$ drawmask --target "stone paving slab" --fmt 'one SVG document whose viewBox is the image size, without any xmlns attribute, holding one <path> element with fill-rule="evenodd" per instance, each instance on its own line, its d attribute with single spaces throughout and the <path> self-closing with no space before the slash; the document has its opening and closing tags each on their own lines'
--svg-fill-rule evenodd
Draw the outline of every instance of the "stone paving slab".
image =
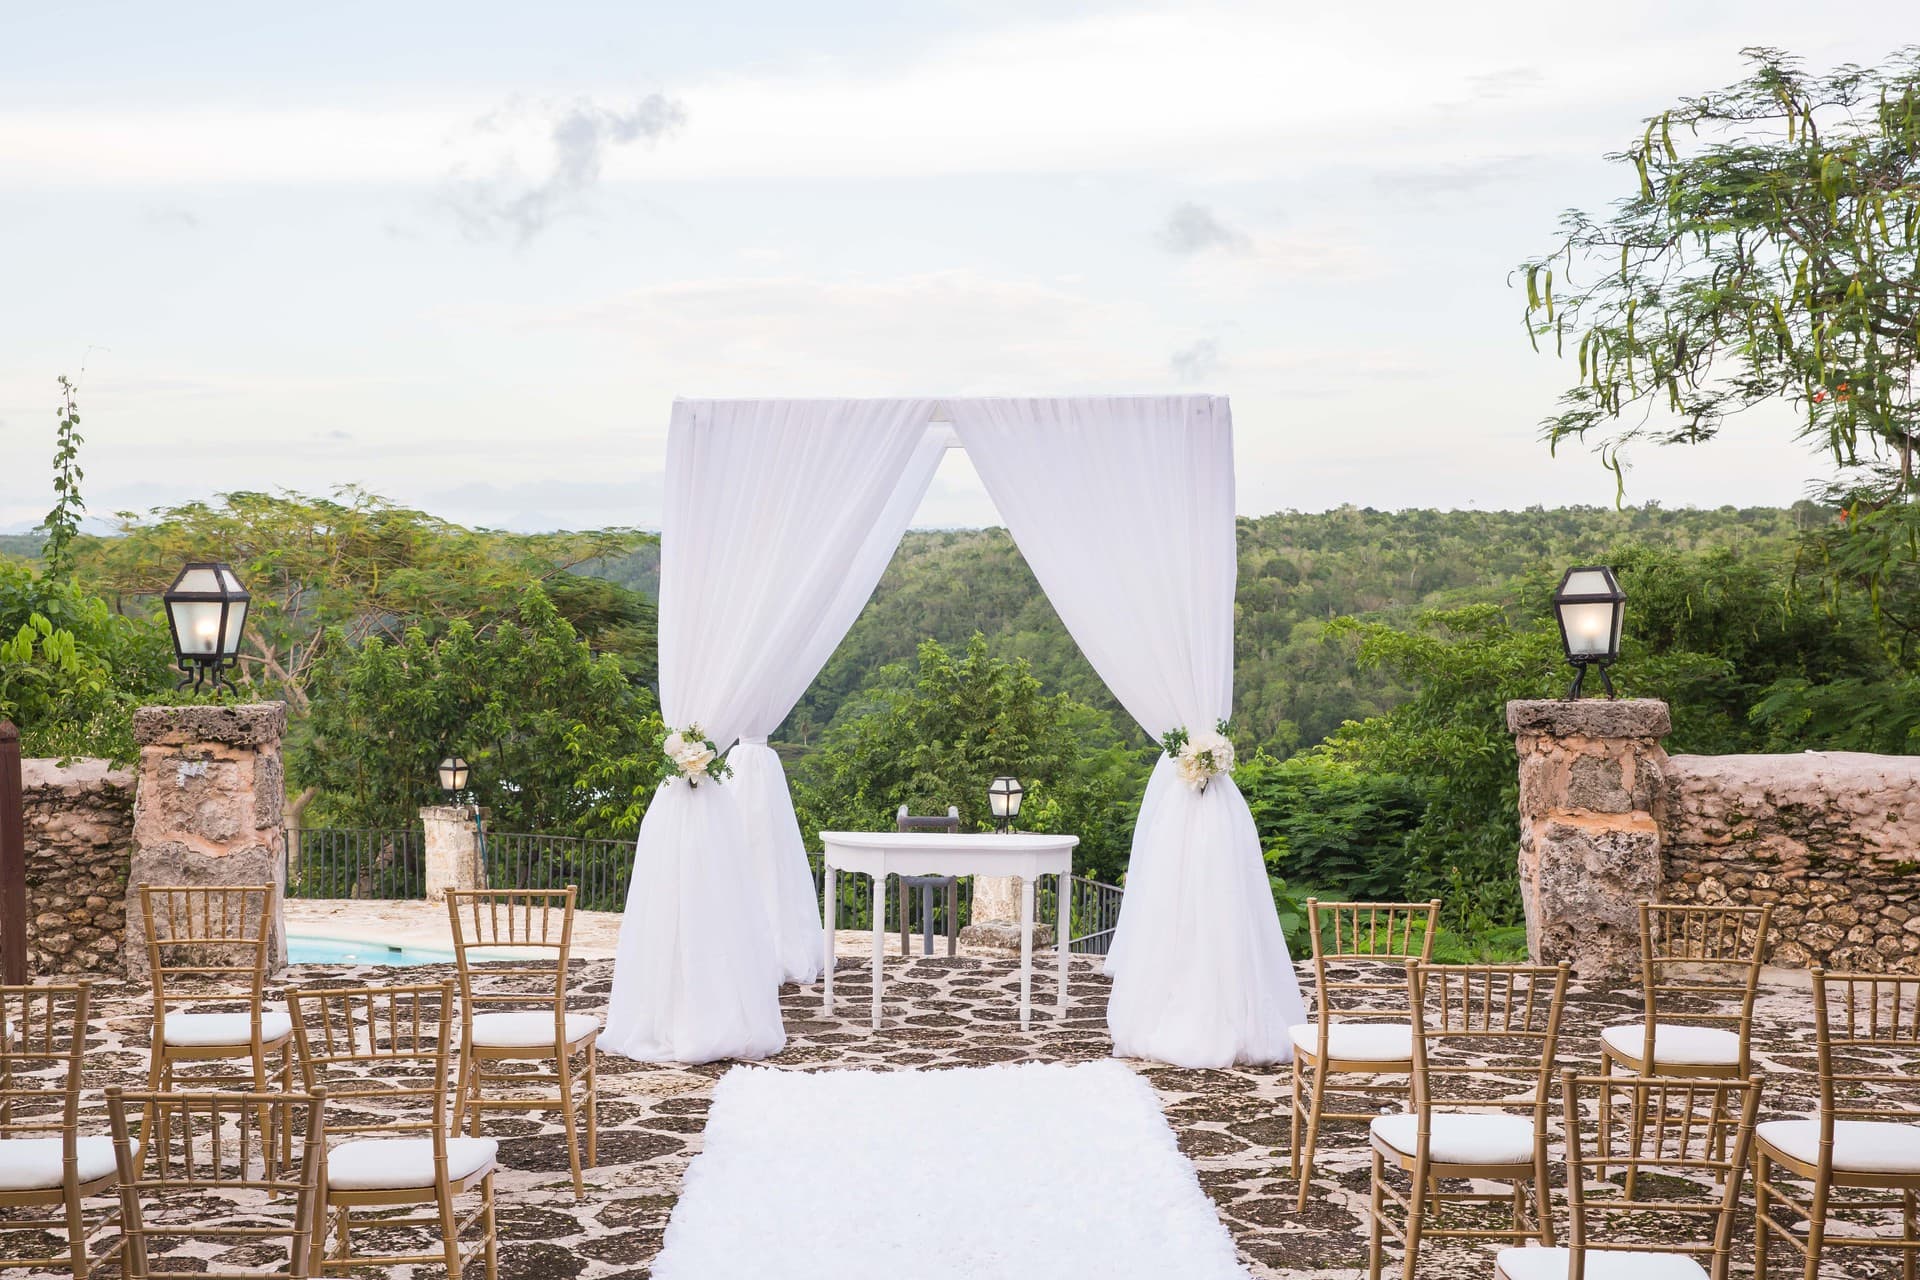
<svg viewBox="0 0 1920 1280">
<path fill-rule="evenodd" d="M 698 1153 L 714 1083 L 733 1064 L 653 1065 L 602 1054 L 601 1158 L 584 1201 L 574 1201 L 557 1116 L 490 1116 L 487 1131 L 500 1138 L 501 1274 L 511 1280 L 637 1280 L 658 1252 L 686 1164 Z M 1019 1061 L 1085 1062 L 1111 1055 L 1104 1017 L 1108 986 L 1095 957 L 1076 957 L 1071 970 L 1072 1013 L 1063 1023 L 1053 1017 L 1054 979 L 1050 966 L 1036 968 L 1031 1030 L 1017 1027 L 1017 962 L 974 958 L 920 958 L 889 964 L 884 1028 L 875 1035 L 866 1026 L 869 990 L 865 961 L 848 955 L 836 969 L 837 1015 L 823 1016 L 818 988 L 788 987 L 781 997 L 790 1041 L 767 1065 L 792 1070 L 944 1068 Z M 1368 1159 L 1359 1125 L 1327 1127 L 1307 1212 L 1295 1214 L 1286 1166 L 1288 1069 L 1282 1066 L 1193 1071 L 1138 1061 L 1130 1064 L 1148 1080 L 1253 1276 L 1265 1280 L 1363 1276 Z M 1804 979 L 1769 984 L 1759 1005 L 1759 1064 L 1769 1075 L 1766 1114 L 1810 1114 L 1815 1104 L 1810 1003 Z M 151 1008 L 145 990 L 118 981 L 98 984 L 87 1088 L 142 1085 Z M 1561 1062 L 1592 1070 L 1598 1030 L 1638 1016 L 1637 991 L 1575 986 L 1564 1023 Z M 433 981 L 452 976 L 452 966 L 389 968 L 311 965 L 293 972 L 314 985 L 346 985 L 364 981 Z M 1477 1245 L 1423 1250 L 1423 1276 L 1490 1277 L 1492 1257 Z M 582 1011 L 601 1012 L 612 983 L 609 960 L 576 961 L 574 1001 Z M 931 1119 L 923 1132 L 900 1134 L 902 1160 L 938 1160 L 942 1126 Z M 1898 1264 L 1857 1254 L 1826 1269 L 1832 1278 L 1892 1275 Z M 394 1269 L 399 1278 L 441 1274 L 429 1267 Z M 956 1240 L 991 1224 L 955 1223 Z M 104 1133 L 96 1110 L 88 1124 Z M 1739 1234 L 1751 1242 L 1750 1220 Z"/>
</svg>

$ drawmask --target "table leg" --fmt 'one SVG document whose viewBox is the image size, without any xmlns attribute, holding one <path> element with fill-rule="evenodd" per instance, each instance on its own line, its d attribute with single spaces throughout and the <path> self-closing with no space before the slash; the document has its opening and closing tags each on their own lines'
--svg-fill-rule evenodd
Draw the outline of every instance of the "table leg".
<svg viewBox="0 0 1920 1280">
<path fill-rule="evenodd" d="M 1035 878 L 1028 875 L 1022 882 L 1020 912 L 1020 1025 L 1023 1032 L 1029 1028 L 1030 1016 L 1032 959 L 1032 935 L 1035 911 Z"/>
<path fill-rule="evenodd" d="M 823 869 L 823 901 L 824 943 L 823 972 L 823 1011 L 830 1016 L 834 1010 L 834 973 L 836 954 L 837 910 L 837 872 L 833 864 L 827 863 Z"/>
<path fill-rule="evenodd" d="M 1069 1007 L 1069 974 L 1071 921 L 1071 878 L 1063 873 L 1056 877 L 1058 970 L 1057 1017 L 1064 1019 Z"/>
<path fill-rule="evenodd" d="M 884 873 L 875 873 L 872 877 L 873 884 L 872 897 L 872 972 L 871 1029 L 878 1031 L 881 1025 L 884 958 L 886 935 L 886 878 Z"/>
</svg>

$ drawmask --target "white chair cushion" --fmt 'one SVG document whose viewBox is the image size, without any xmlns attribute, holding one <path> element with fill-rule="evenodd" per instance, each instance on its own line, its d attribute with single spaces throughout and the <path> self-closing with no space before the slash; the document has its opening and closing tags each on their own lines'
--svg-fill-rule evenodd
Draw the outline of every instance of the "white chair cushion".
<svg viewBox="0 0 1920 1280">
<path fill-rule="evenodd" d="M 472 1017 L 472 1035 L 475 1046 L 495 1048 L 552 1046 L 554 1040 L 554 1021 L 552 1013 L 545 1011 L 480 1014 Z M 590 1014 L 568 1013 L 565 1017 L 565 1034 L 568 1045 L 575 1043 L 600 1027 L 598 1019 Z"/>
<path fill-rule="evenodd" d="M 1412 1029 L 1408 1023 L 1371 1023 L 1335 1021 L 1329 1027 L 1328 1054 L 1332 1059 L 1359 1061 L 1410 1061 L 1412 1054 Z M 1318 1055 L 1318 1024 L 1308 1023 L 1289 1027 L 1288 1033 L 1295 1050 L 1311 1055 Z"/>
<path fill-rule="evenodd" d="M 64 1174 L 64 1152 L 62 1138 L 48 1137 L 0 1139 L 0 1192 L 54 1189 L 61 1186 Z M 78 1180 L 87 1183 L 116 1172 L 116 1160 L 111 1138 L 102 1136 L 77 1138 L 76 1148 Z"/>
<path fill-rule="evenodd" d="M 1655 1064 L 1679 1066 L 1732 1066 L 1738 1064 L 1740 1042 L 1737 1033 L 1719 1028 L 1678 1025 L 1657 1025 L 1655 1033 Z M 1645 1048 L 1644 1023 L 1637 1023 L 1606 1028 L 1602 1033 L 1602 1040 L 1611 1048 L 1637 1062 Z"/>
<path fill-rule="evenodd" d="M 1529 1118 L 1495 1113 L 1439 1113 L 1432 1116 L 1429 1156 L 1433 1161 L 1452 1164 L 1531 1164 L 1534 1154 L 1533 1125 Z M 1419 1116 L 1409 1113 L 1379 1116 L 1369 1123 L 1372 1134 L 1400 1153 L 1410 1157 L 1417 1154 Z"/>
<path fill-rule="evenodd" d="M 1906 1174 L 1920 1173 L 1920 1125 L 1880 1121 L 1836 1120 L 1834 1126 L 1833 1168 L 1843 1172 Z M 1817 1120 L 1785 1120 L 1764 1122 L 1756 1126 L 1756 1135 L 1781 1153 L 1810 1165 L 1818 1164 L 1820 1128 Z"/>
<path fill-rule="evenodd" d="M 384 1190 L 429 1188 L 435 1185 L 432 1140 L 423 1138 L 378 1138 L 349 1141 L 327 1152 L 327 1185 L 330 1190 Z M 449 1137 L 446 1142 L 448 1179 L 456 1182 L 492 1166 L 497 1152 L 497 1141 L 491 1138 Z"/>
<path fill-rule="evenodd" d="M 164 1044 L 177 1047 L 233 1046 L 244 1049 L 250 1044 L 251 1022 L 248 1013 L 170 1013 L 165 1020 Z M 279 1010 L 264 1010 L 261 1019 L 262 1043 L 272 1042 L 291 1034 L 292 1026 L 289 1015 Z"/>
<path fill-rule="evenodd" d="M 1586 1280 L 1707 1280 L 1708 1272 L 1691 1256 L 1683 1254 L 1589 1249 L 1586 1253 L 1583 1273 Z M 1495 1259 L 1500 1272 L 1510 1280 L 1566 1280 L 1570 1273 L 1571 1255 L 1567 1248 L 1503 1248 Z"/>
</svg>

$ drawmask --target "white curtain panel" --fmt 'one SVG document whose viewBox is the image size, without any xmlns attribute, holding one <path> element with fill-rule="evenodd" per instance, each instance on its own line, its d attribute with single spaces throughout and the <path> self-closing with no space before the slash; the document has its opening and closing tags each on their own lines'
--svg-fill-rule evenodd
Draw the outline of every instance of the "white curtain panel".
<svg viewBox="0 0 1920 1280">
<path fill-rule="evenodd" d="M 897 497 L 903 477 L 925 443 L 931 400 L 684 401 L 675 402 L 668 441 L 659 610 L 660 685 L 663 717 L 671 728 L 696 723 L 723 749 L 745 734 L 763 734 L 783 716 L 823 662 L 798 670 L 818 648 L 820 631 Z M 750 749 L 737 766 L 763 799 L 744 803 L 734 784 L 670 782 L 656 793 L 643 820 L 620 938 L 603 1047 L 636 1059 L 685 1062 L 762 1058 L 785 1045 L 778 996 L 787 928 L 801 929 L 817 952 L 819 917 L 810 907 L 804 924 L 777 887 L 795 885 L 794 867 L 773 864 L 784 849 L 757 837 L 751 824 L 765 806 L 767 762 Z M 808 877 L 796 834 L 784 857 Z"/>
<path fill-rule="evenodd" d="M 1121 704 L 1155 740 L 1174 727 L 1208 730 L 1231 711 L 1236 550 L 1231 417 L 1224 397 L 1189 396 L 949 401 L 954 426 L 990 496 L 1064 625 Z M 1150 779 L 1132 845 L 1124 906 L 1106 969 L 1113 979 L 1108 1018 L 1116 1053 L 1197 1068 L 1285 1061 L 1291 1055 L 1286 1027 L 1305 1020 L 1295 975 L 1272 901 L 1253 818 L 1231 777 L 1218 776 L 1200 793 L 1185 785 L 1164 756 Z"/>
<path fill-rule="evenodd" d="M 746 711 L 740 741 L 728 757 L 735 773 L 726 782 L 741 804 L 749 841 L 761 873 L 760 886 L 773 932 L 777 959 L 786 982 L 809 983 L 819 978 L 822 960 L 820 899 L 816 895 L 788 784 L 779 757 L 767 743 L 768 736 L 783 721 L 849 631 L 885 571 L 946 450 L 945 436 L 937 430 L 924 430 L 907 463 L 906 470 L 820 618 L 811 638 L 781 662 L 757 688 L 763 696 Z"/>
</svg>

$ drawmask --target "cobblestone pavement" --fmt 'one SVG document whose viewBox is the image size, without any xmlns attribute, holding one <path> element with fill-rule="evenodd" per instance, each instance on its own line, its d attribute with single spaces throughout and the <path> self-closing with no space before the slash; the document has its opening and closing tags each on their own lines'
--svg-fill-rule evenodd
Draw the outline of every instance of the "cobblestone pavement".
<svg viewBox="0 0 1920 1280">
<path fill-rule="evenodd" d="M 714 1083 L 731 1065 L 659 1066 L 602 1055 L 600 1161 L 583 1202 L 572 1197 L 558 1117 L 488 1117 L 488 1132 L 500 1138 L 501 1274 L 513 1280 L 644 1277 L 659 1248 L 683 1173 L 699 1149 Z M 793 1070 L 943 1068 L 1032 1060 L 1079 1062 L 1107 1057 L 1111 1049 L 1105 1025 L 1106 982 L 1093 958 L 1076 958 L 1072 972 L 1072 1012 L 1063 1024 L 1054 1018 L 1051 963 L 1034 977 L 1035 1016 L 1024 1034 L 1017 1022 L 1017 965 L 1011 960 L 924 958 L 889 963 L 885 1028 L 876 1036 L 865 1025 L 870 993 L 865 960 L 843 955 L 836 973 L 837 1016 L 822 1015 L 818 986 L 783 992 L 788 1048 L 767 1065 Z M 1167 1117 L 1254 1277 L 1349 1277 L 1363 1275 L 1368 1159 L 1359 1125 L 1328 1126 L 1307 1211 L 1296 1214 L 1286 1168 L 1288 1068 L 1186 1070 L 1143 1062 L 1131 1064 L 1155 1087 Z M 1809 1113 L 1815 1105 L 1810 1000 L 1803 977 L 1769 984 L 1759 1007 L 1759 1064 L 1769 1075 L 1766 1114 Z M 93 1093 L 112 1083 L 138 1088 L 143 1082 L 150 1008 L 143 988 L 98 983 L 87 1084 Z M 1591 1069 L 1598 1030 L 1638 1014 L 1636 990 L 1590 990 L 1576 985 L 1563 1027 L 1561 1065 Z M 295 971 L 315 986 L 363 981 L 433 981 L 452 976 L 451 965 L 398 970 L 314 965 Z M 1490 1277 L 1492 1257 L 1477 1245 L 1423 1250 L 1423 1276 Z M 611 985 L 610 961 L 576 961 L 573 997 L 580 1010 L 601 1012 Z M 1827 1268 L 1832 1277 L 1889 1277 L 1898 1267 L 1882 1256 L 1856 1256 Z M 938 1160 L 939 1134 L 930 1128 L 918 1153 L 901 1134 L 903 1160 Z M 1750 1219 L 1737 1234 L 1751 1242 Z M 411 1269 L 437 1277 L 439 1267 Z"/>
</svg>

